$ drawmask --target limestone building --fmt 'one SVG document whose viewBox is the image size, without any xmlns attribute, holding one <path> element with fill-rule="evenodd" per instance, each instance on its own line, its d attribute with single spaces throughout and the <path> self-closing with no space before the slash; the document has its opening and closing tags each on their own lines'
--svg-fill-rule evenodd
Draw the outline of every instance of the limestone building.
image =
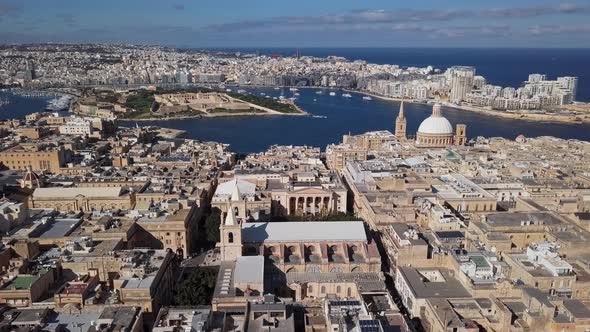
<svg viewBox="0 0 590 332">
<path fill-rule="evenodd" d="M 29 166 L 35 171 L 47 171 L 53 173 L 59 173 L 61 167 L 63 167 L 68 160 L 66 152 L 63 147 L 52 147 L 40 145 L 30 145 L 21 144 L 0 152 L 0 164 L 12 170 L 21 170 L 26 171 Z"/>
<path fill-rule="evenodd" d="M 416 137 L 416 147 L 437 148 L 446 147 L 450 145 L 461 145 L 465 144 L 466 138 L 466 125 L 458 125 L 455 132 L 451 124 L 442 114 L 441 105 L 437 103 L 433 107 L 432 115 L 426 119 L 420 124 Z"/>
<path fill-rule="evenodd" d="M 55 209 L 62 212 L 77 211 L 81 211 L 88 212 L 94 210 L 123 209 L 129 209 L 133 207 L 135 203 L 135 197 L 134 193 L 128 192 L 121 187 L 101 187 L 93 188 L 71 187 L 66 188 L 60 187 L 55 187 L 51 188 L 36 188 L 29 200 L 29 208 L 44 208 Z"/>
</svg>

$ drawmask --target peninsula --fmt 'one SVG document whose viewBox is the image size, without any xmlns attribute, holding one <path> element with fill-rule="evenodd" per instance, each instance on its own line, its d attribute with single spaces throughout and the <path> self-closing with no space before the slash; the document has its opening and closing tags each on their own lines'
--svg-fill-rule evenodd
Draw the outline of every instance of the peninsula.
<svg viewBox="0 0 590 332">
<path fill-rule="evenodd" d="M 478 112 L 491 116 L 547 122 L 590 123 L 590 112 L 588 104 L 577 101 L 578 76 L 565 76 L 550 78 L 541 73 L 530 73 L 518 87 L 496 85 L 485 77 L 476 74 L 476 67 L 455 65 L 447 68 L 425 67 L 404 67 L 393 64 L 378 64 L 335 56 L 320 57 L 310 56 L 279 56 L 234 52 L 188 50 L 163 47 L 103 44 L 38 44 L 26 46 L 5 45 L 0 47 L 5 56 L 0 59 L 0 67 L 7 69 L 0 77 L 0 83 L 6 86 L 19 86 L 30 89 L 62 88 L 87 89 L 110 89 L 123 97 L 110 102 L 115 109 L 127 109 L 122 118 L 141 120 L 173 118 L 248 115 L 298 115 L 305 114 L 290 101 L 274 100 L 264 97 L 224 95 L 226 86 L 257 87 L 307 87 L 345 89 L 370 94 L 384 98 L 403 99 L 410 102 L 437 102 L 462 110 Z M 215 96 L 221 103 L 220 107 L 205 102 L 206 106 L 197 98 L 169 101 L 161 109 L 154 96 L 162 90 L 203 86 L 221 93 Z M 157 92 L 150 91 L 147 87 L 157 87 Z M 196 106 L 189 103 L 196 100 Z"/>
<path fill-rule="evenodd" d="M 77 114 L 94 116 L 109 119 L 117 119 L 141 121 L 228 116 L 277 115 L 291 115 L 295 116 L 308 115 L 291 100 L 274 100 L 267 98 L 239 93 L 224 93 L 207 89 L 179 90 L 160 92 L 153 88 L 122 91 L 110 89 L 87 89 L 82 96 L 72 107 L 72 111 Z"/>
</svg>

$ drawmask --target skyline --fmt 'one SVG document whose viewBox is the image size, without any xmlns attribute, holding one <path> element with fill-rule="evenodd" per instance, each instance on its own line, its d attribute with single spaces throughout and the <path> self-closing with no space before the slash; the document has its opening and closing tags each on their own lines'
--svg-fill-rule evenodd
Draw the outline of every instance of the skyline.
<svg viewBox="0 0 590 332">
<path fill-rule="evenodd" d="M 277 3 L 259 0 L 255 5 L 234 1 L 200 4 L 196 1 L 180 0 L 170 2 L 153 0 L 116 2 L 108 0 L 99 4 L 66 0 L 56 0 L 49 4 L 35 0 L 0 0 L 0 43 L 82 42 L 156 44 L 168 46 L 204 48 L 247 47 L 470 47 L 590 48 L 590 39 L 586 37 L 590 27 L 586 22 L 590 13 L 590 4 L 580 1 L 557 2 L 545 1 L 519 1 L 517 5 L 507 1 L 496 1 L 492 6 L 460 0 L 446 6 L 434 0 L 417 1 L 410 6 L 406 3 L 382 1 L 372 1 L 361 4 L 355 1 L 340 1 L 337 7 L 332 4 L 303 1 L 296 3 Z"/>
</svg>

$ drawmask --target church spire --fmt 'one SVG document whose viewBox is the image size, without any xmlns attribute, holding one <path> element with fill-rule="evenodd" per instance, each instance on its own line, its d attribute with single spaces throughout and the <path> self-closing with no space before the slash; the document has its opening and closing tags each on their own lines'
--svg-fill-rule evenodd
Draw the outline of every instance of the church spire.
<svg viewBox="0 0 590 332">
<path fill-rule="evenodd" d="M 229 226 L 233 226 L 238 224 L 237 221 L 234 210 L 233 209 L 230 203 L 228 203 L 227 214 L 225 220 L 224 225 Z"/>
<path fill-rule="evenodd" d="M 242 200 L 242 196 L 240 191 L 238 185 L 237 179 L 234 179 L 234 186 L 231 197 L 231 201 L 238 201 Z"/>
<path fill-rule="evenodd" d="M 400 105 L 399 112 L 397 118 L 398 119 L 404 120 L 405 119 L 404 112 L 404 101 L 402 98 Z"/>
<path fill-rule="evenodd" d="M 402 99 L 400 106 L 399 112 L 395 122 L 395 137 L 399 140 L 407 139 L 406 138 L 406 130 L 407 124 L 406 119 L 404 113 L 404 100 Z"/>
</svg>

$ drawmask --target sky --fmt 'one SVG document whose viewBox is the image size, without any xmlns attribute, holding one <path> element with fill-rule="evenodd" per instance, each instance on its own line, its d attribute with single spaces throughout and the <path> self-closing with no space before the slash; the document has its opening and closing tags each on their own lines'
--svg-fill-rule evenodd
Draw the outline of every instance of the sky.
<svg viewBox="0 0 590 332">
<path fill-rule="evenodd" d="M 63 42 L 108 42 L 163 45 L 181 47 L 428 47 L 590 47 L 590 0 L 563 1 L 531 0 L 411 0 L 400 1 L 392 0 L 209 0 L 0 0 L 0 43 Z"/>
</svg>

